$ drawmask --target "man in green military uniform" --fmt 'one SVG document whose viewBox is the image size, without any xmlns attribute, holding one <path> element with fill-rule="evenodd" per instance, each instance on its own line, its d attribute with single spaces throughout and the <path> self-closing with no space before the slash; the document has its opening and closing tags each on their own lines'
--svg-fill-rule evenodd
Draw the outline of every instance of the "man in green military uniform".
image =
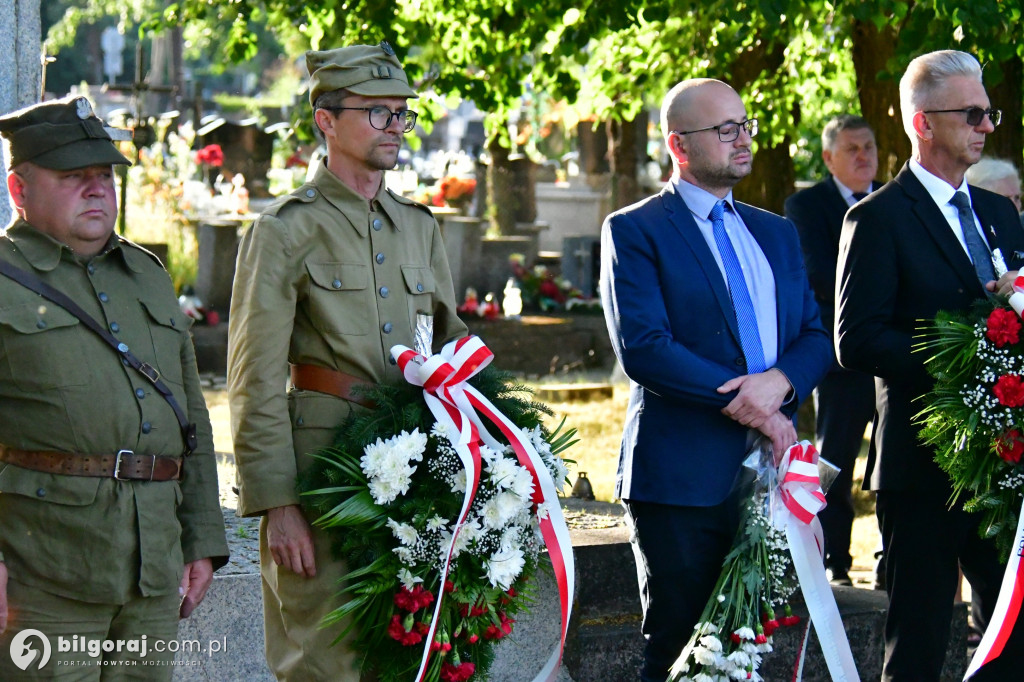
<svg viewBox="0 0 1024 682">
<path fill-rule="evenodd" d="M 180 312 L 168 274 L 154 256 L 114 233 L 116 202 L 112 165 L 130 163 L 117 150 L 107 129 L 84 97 L 72 97 L 40 104 L 0 117 L 0 133 L 7 144 L 8 190 L 17 215 L 0 239 L 0 355 L 0 529 L 0 679 L 170 680 L 172 653 L 159 651 L 158 640 L 175 641 L 179 615 L 186 616 L 202 599 L 216 570 L 227 557 L 209 418 L 200 386 L 187 318 Z M 83 312 L 80 316 L 32 290 L 40 282 L 60 292 Z M 52 658 L 31 660 L 26 643 L 45 649 L 27 630 L 36 630 L 47 639 Z M 125 350 L 120 352 L 88 327 L 82 315 L 92 318 Z M 157 382 L 129 365 L 135 357 Z M 159 391 L 162 385 L 172 397 L 168 401 Z"/>
<path fill-rule="evenodd" d="M 360 402 L 356 385 L 403 381 L 388 352 L 394 344 L 413 346 L 416 312 L 433 313 L 435 345 L 467 333 L 457 316 L 453 285 L 437 222 L 427 208 L 387 190 L 383 172 L 395 166 L 403 135 L 413 129 L 417 113 L 406 109 L 407 99 L 417 97 L 390 45 L 356 46 L 306 53 L 314 120 L 325 141 L 328 155 L 310 182 L 270 206 L 243 237 L 240 246 L 230 313 L 228 384 L 240 488 L 239 512 L 244 515 L 261 515 L 261 544 L 267 659 L 279 680 L 310 682 L 321 680 L 359 680 L 354 654 L 343 645 L 330 646 L 338 631 L 318 627 L 323 616 L 337 607 L 338 578 L 346 573 L 344 564 L 331 558 L 328 540 L 300 511 L 295 477 L 312 462 L 307 453 L 332 443 L 338 428 Z"/>
</svg>

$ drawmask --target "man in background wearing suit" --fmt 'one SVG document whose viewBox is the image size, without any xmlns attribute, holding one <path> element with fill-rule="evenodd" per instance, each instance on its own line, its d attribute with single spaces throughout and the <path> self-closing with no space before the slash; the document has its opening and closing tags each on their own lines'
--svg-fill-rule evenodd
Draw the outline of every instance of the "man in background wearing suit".
<svg viewBox="0 0 1024 682">
<path fill-rule="evenodd" d="M 878 166 L 877 150 L 873 131 L 865 119 L 847 114 L 831 119 L 822 131 L 822 157 L 831 175 L 818 183 L 789 197 L 785 203 L 785 214 L 797 227 L 809 280 L 821 312 L 822 325 L 831 333 L 834 327 L 836 266 L 843 219 L 848 208 L 882 185 L 874 182 Z M 851 490 L 854 465 L 864 437 L 864 433 L 874 414 L 874 378 L 868 374 L 846 370 L 835 363 L 814 391 L 815 421 L 815 443 L 820 453 L 841 470 L 827 493 L 827 507 L 819 513 L 825 539 L 825 564 L 833 585 L 853 586 L 848 572 L 853 564 L 850 551 L 852 524 L 855 516 Z"/>
<path fill-rule="evenodd" d="M 911 352 L 921 320 L 933 319 L 940 309 L 963 310 L 990 292 L 1008 293 L 1016 271 L 996 280 L 990 250 L 999 247 L 1013 270 L 1021 265 L 1015 254 L 1024 247 L 1024 238 L 1014 205 L 1006 198 L 965 183 L 965 170 L 980 159 L 986 137 L 1000 121 L 1000 111 L 991 109 L 978 62 L 966 53 L 948 50 L 924 54 L 911 62 L 900 82 L 900 102 L 903 124 L 912 144 L 912 157 L 895 179 L 848 211 L 843 229 L 839 256 L 836 338 L 841 365 L 877 376 L 877 408 L 867 468 L 871 489 L 877 491 L 876 510 L 886 555 L 886 582 L 890 601 L 885 630 L 884 680 L 938 680 L 946 652 L 959 566 L 980 598 L 981 612 L 973 615 L 983 630 L 995 604 L 1003 571 L 992 543 L 978 538 L 978 518 L 963 511 L 962 500 L 950 508 L 951 483 L 933 460 L 934 452 L 919 441 L 914 416 L 924 406 L 918 399 L 934 385 L 924 367 L 925 354 Z M 1008 650 L 998 662 L 1017 666 L 1014 673 L 992 679 L 1019 678 L 1021 649 Z"/>
<path fill-rule="evenodd" d="M 641 680 L 663 682 L 709 598 L 738 525 L 738 502 L 730 493 L 746 453 L 760 433 L 769 438 L 778 457 L 797 438 L 791 416 L 832 362 L 829 337 L 822 326 L 805 272 L 794 227 L 780 216 L 734 201 L 731 188 L 752 170 L 751 136 L 758 130 L 737 93 L 725 83 L 705 78 L 680 82 L 666 95 L 661 112 L 662 129 L 675 172 L 661 193 L 609 216 L 603 225 L 601 291 L 609 332 L 618 359 L 632 383 L 621 448 L 616 493 L 625 505 L 637 567 L 647 642 Z"/>
</svg>

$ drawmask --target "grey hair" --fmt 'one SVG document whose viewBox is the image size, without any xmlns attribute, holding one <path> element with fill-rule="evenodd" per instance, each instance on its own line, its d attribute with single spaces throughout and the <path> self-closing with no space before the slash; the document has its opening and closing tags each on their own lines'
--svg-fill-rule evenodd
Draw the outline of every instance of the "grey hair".
<svg viewBox="0 0 1024 682">
<path fill-rule="evenodd" d="M 958 76 L 972 77 L 982 82 L 982 69 L 976 58 L 965 52 L 953 50 L 941 50 L 919 56 L 910 62 L 899 84 L 901 114 L 905 131 L 915 146 L 917 138 L 913 125 L 914 114 L 931 106 L 936 92 L 948 78 Z"/>
<path fill-rule="evenodd" d="M 821 138 L 823 150 L 834 151 L 836 143 L 839 133 L 845 130 L 857 130 L 866 129 L 874 133 L 874 132 L 867 120 L 860 116 L 849 114 L 842 114 L 829 120 L 822 131 Z"/>
<path fill-rule="evenodd" d="M 991 189 L 991 185 L 1007 178 L 1011 178 L 1019 184 L 1020 178 L 1018 171 L 1012 163 L 1006 160 L 989 157 L 983 157 L 979 162 L 973 165 L 966 171 L 965 176 L 968 183 L 985 189 Z"/>
</svg>

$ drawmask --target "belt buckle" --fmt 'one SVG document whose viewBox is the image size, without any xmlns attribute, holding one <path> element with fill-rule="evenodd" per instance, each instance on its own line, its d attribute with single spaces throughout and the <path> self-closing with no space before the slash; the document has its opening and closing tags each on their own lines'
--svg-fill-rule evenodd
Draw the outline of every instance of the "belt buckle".
<svg viewBox="0 0 1024 682">
<path fill-rule="evenodd" d="M 136 480 L 146 480 L 144 479 L 134 479 L 120 476 L 121 471 L 122 455 L 135 456 L 134 451 L 127 449 L 120 449 L 116 455 L 113 476 L 115 480 L 123 481 Z M 156 455 L 148 455 L 152 460 L 151 470 L 150 472 L 149 481 L 152 481 L 155 471 L 155 465 Z"/>
</svg>

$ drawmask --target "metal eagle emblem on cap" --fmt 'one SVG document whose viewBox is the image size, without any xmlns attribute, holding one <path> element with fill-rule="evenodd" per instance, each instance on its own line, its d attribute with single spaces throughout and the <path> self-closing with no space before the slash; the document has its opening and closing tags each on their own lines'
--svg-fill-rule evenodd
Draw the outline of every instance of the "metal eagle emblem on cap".
<svg viewBox="0 0 1024 682">
<path fill-rule="evenodd" d="M 386 55 L 393 56 L 395 55 L 395 51 L 386 40 L 382 40 L 379 45 Z"/>
<path fill-rule="evenodd" d="M 93 110 L 89 101 L 84 98 L 78 98 L 75 102 L 77 116 L 81 119 L 89 119 L 93 114 Z"/>
</svg>

